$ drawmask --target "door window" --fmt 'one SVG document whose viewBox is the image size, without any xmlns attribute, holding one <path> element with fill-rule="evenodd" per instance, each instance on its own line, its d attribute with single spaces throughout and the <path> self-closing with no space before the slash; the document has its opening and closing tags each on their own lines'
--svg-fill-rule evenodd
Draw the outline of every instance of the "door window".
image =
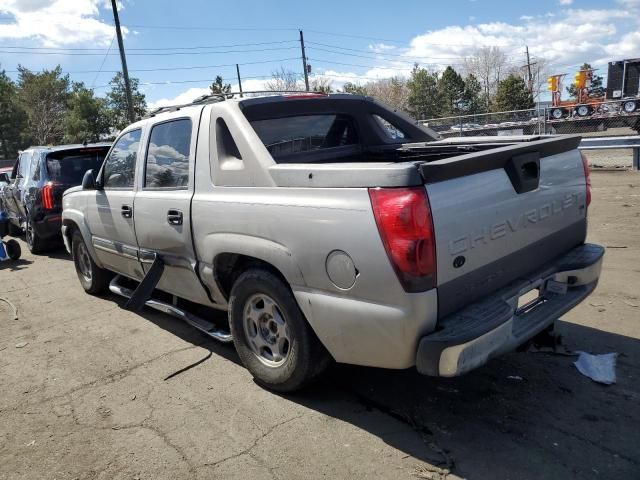
<svg viewBox="0 0 640 480">
<path fill-rule="evenodd" d="M 189 157 L 191 141 L 192 124 L 190 119 L 181 119 L 155 125 L 151 131 L 145 166 L 145 187 L 158 189 L 173 188 L 187 188 L 189 181 Z"/>
<path fill-rule="evenodd" d="M 121 188 L 132 189 L 134 185 L 136 159 L 140 141 L 141 134 L 141 130 L 137 129 L 126 133 L 119 138 L 104 163 L 103 182 L 104 188 Z"/>
</svg>

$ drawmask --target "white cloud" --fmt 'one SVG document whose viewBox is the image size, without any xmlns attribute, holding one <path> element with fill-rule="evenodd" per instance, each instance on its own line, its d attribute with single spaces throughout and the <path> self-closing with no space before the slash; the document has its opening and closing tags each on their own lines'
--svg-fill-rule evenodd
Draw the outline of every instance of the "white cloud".
<svg viewBox="0 0 640 480">
<path fill-rule="evenodd" d="M 571 5 L 573 2 L 573 0 L 559 0 L 559 4 L 562 5 Z"/>
<path fill-rule="evenodd" d="M 376 53 L 384 53 L 395 49 L 396 47 L 392 45 L 388 45 L 383 43 L 377 43 L 375 44 L 370 44 L 368 47 L 370 50 Z"/>
<path fill-rule="evenodd" d="M 440 29 L 428 31 L 413 38 L 406 48 L 378 43 L 369 45 L 370 59 L 345 59 L 341 57 L 337 61 L 372 66 L 363 68 L 355 66 L 337 69 L 329 63 L 314 64 L 314 75 L 325 76 L 331 80 L 334 89 L 340 89 L 347 82 L 363 84 L 375 79 L 409 75 L 414 62 L 432 69 L 441 70 L 450 65 L 459 70 L 463 68 L 464 58 L 473 55 L 481 46 L 499 46 L 508 58 L 511 67 L 520 67 L 525 64 L 524 48 L 527 44 L 533 59 L 544 59 L 550 72 L 571 72 L 572 68 L 586 62 L 603 69 L 610 60 L 640 56 L 640 0 L 617 0 L 617 5 L 607 9 L 562 8 L 554 12 L 543 12 L 533 15 L 525 15 L 512 22 L 495 22 L 465 25 L 451 25 Z M 191 89 L 186 91 L 194 98 L 198 96 L 197 89 Z M 266 80 L 257 80 L 258 89 L 262 89 Z M 176 103 L 175 99 L 154 101 Z M 245 90 L 253 89 L 243 82 Z"/>
<path fill-rule="evenodd" d="M 106 1 L 102 0 L 0 0 L 0 13 L 12 16 L 13 23 L 0 24 L 0 38 L 25 39 L 36 39 L 42 46 L 55 47 L 77 44 L 86 44 L 100 46 L 108 46 L 114 34 L 113 27 L 99 19 L 100 8 L 105 8 Z M 128 29 L 122 28 L 125 35 Z"/>
</svg>

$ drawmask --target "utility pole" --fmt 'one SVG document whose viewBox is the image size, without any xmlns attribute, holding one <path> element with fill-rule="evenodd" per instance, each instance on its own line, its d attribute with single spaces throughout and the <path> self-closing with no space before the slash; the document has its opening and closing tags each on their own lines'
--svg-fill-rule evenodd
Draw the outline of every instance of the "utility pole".
<svg viewBox="0 0 640 480">
<path fill-rule="evenodd" d="M 239 68 L 239 64 L 236 64 L 237 76 L 238 83 L 239 85 L 240 96 L 242 99 L 243 95 L 243 91 L 242 88 L 240 72 Z"/>
<path fill-rule="evenodd" d="M 309 91 L 308 67 L 307 62 L 305 51 L 303 32 L 301 29 L 299 32 L 300 36 L 300 40 L 302 56 L 303 67 L 305 83 L 306 91 Z"/>
<path fill-rule="evenodd" d="M 528 81 L 529 91 L 532 92 L 533 90 L 533 79 L 532 74 L 530 57 L 529 53 L 528 44 L 526 47 L 525 45 L 526 51 L 525 50 L 526 55 L 526 59 L 527 63 L 526 66 L 528 70 Z"/>
<path fill-rule="evenodd" d="M 118 43 L 122 65 L 122 71 L 125 85 L 125 89 L 127 101 L 128 113 L 129 120 L 132 124 L 135 120 L 131 89 L 126 60 L 120 24 L 117 8 L 116 0 L 111 0 Z"/>
</svg>

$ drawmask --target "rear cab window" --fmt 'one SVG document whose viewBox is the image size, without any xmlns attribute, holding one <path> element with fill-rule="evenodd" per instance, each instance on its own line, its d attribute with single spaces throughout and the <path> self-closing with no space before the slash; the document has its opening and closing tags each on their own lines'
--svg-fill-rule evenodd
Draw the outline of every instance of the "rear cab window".
<svg viewBox="0 0 640 480">
<path fill-rule="evenodd" d="M 353 118 L 344 114 L 320 114 L 316 115 L 302 115 L 250 121 L 253 128 L 276 162 L 282 161 L 294 156 L 300 157 L 307 153 L 319 150 L 358 144 L 358 136 Z"/>
<path fill-rule="evenodd" d="M 80 185 L 86 171 L 92 169 L 97 172 L 100 168 L 108 151 L 108 147 L 92 148 L 49 153 L 46 157 L 46 169 L 49 180 L 57 184 L 74 185 Z"/>
</svg>

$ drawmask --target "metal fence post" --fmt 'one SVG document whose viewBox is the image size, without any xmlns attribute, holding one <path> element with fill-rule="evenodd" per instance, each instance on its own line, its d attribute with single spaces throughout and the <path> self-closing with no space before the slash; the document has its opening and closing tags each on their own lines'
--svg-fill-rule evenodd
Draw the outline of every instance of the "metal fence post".
<svg viewBox="0 0 640 480">
<path fill-rule="evenodd" d="M 638 171 L 639 169 L 640 171 L 640 148 L 633 148 L 633 169 Z"/>
</svg>

